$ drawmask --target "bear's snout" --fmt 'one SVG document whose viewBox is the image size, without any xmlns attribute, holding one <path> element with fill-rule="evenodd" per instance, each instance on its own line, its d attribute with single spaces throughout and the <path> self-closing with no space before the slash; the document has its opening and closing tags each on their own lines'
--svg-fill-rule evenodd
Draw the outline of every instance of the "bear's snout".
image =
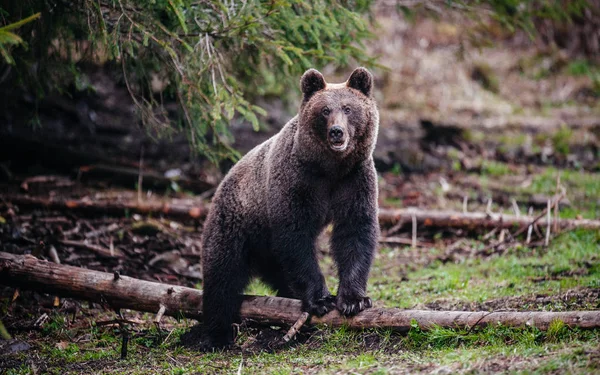
<svg viewBox="0 0 600 375">
<path fill-rule="evenodd" d="M 333 125 L 328 131 L 328 139 L 330 148 L 335 151 L 341 152 L 345 151 L 348 145 L 348 140 L 349 138 L 347 132 L 342 126 L 338 125 Z"/>
<path fill-rule="evenodd" d="M 340 141 L 340 144 L 343 139 L 344 133 L 342 126 L 336 125 L 329 130 L 329 135 L 330 139 L 334 142 L 336 141 Z"/>
</svg>

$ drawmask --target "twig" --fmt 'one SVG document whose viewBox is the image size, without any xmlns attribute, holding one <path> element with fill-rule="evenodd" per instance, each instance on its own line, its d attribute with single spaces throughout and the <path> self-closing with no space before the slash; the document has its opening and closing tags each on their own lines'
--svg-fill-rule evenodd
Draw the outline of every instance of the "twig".
<svg viewBox="0 0 600 375">
<path fill-rule="evenodd" d="M 475 327 L 479 325 L 479 324 L 484 318 L 488 317 L 496 311 L 491 311 L 488 313 L 483 315 L 473 324 L 468 328 L 467 334 L 471 333 L 471 332 Z"/>
<path fill-rule="evenodd" d="M 163 316 L 166 311 L 166 306 L 162 304 L 160 304 L 159 310 L 154 320 L 154 322 L 158 328 L 160 325 L 160 323 Z"/>
<path fill-rule="evenodd" d="M 412 217 L 412 245 L 411 243 L 412 248 L 416 248 L 417 244 L 417 222 L 416 217 L 414 214 Z"/>
<path fill-rule="evenodd" d="M 533 225 L 538 221 L 545 215 L 548 208 L 546 208 L 535 218 L 534 219 L 528 226 L 523 227 L 516 232 L 512 237 L 516 237 L 526 231 L 528 227 Z M 563 199 L 567 192 L 563 191 L 561 195 L 556 198 L 558 199 L 555 200 L 550 208 L 555 205 L 559 204 L 559 202 Z"/>
<path fill-rule="evenodd" d="M 61 264 L 61 262 L 56 249 L 53 245 L 50 245 L 48 249 L 48 254 L 54 263 Z"/>
<path fill-rule="evenodd" d="M 237 374 L 237 375 L 241 375 L 242 374 L 243 362 L 243 356 L 238 367 Z"/>
<path fill-rule="evenodd" d="M 74 234 L 78 233 L 81 229 L 81 225 L 78 221 L 73 228 L 69 230 L 63 232 L 62 235 L 65 237 L 69 237 Z"/>
<path fill-rule="evenodd" d="M 110 225 L 100 228 L 100 229 L 85 233 L 84 236 L 87 239 L 97 237 L 103 234 L 110 233 L 117 230 L 121 228 L 118 223 L 111 223 Z"/>
<path fill-rule="evenodd" d="M 520 216 L 520 209 L 519 209 L 517 201 L 513 198 L 511 198 L 511 202 L 512 204 L 513 210 L 517 218 L 521 217 Z"/>
<path fill-rule="evenodd" d="M 559 228 L 558 227 L 559 209 L 559 205 L 557 204 L 554 209 L 554 234 L 558 233 Z M 558 196 L 560 187 L 560 171 L 557 175 L 556 187 L 556 191 L 555 195 Z"/>
<path fill-rule="evenodd" d="M 551 210 L 554 205 L 558 205 L 561 199 L 565 196 L 566 192 L 564 190 L 561 195 L 557 197 L 557 199 L 551 204 L 549 199 L 548 202 L 548 206 L 541 214 L 534 218 L 528 226 L 525 226 L 518 230 L 514 235 L 510 236 L 506 239 L 495 244 L 489 245 L 481 251 L 486 252 L 493 248 L 497 248 L 497 247 L 506 243 L 511 243 L 521 234 L 531 227 L 545 215 L 548 216 L 548 224 L 550 221 L 550 214 Z M 549 235 L 547 232 L 547 238 Z"/>
<path fill-rule="evenodd" d="M 175 328 L 171 329 L 163 342 L 163 345 L 166 344 L 169 339 L 172 335 L 172 334 L 175 330 Z"/>
<path fill-rule="evenodd" d="M 500 231 L 499 238 L 499 242 L 501 243 L 505 242 L 506 235 L 506 231 L 507 230 L 503 229 Z"/>
<path fill-rule="evenodd" d="M 485 241 L 489 239 L 495 234 L 498 229 L 499 228 L 495 228 L 493 229 L 482 237 L 482 240 Z"/>
<path fill-rule="evenodd" d="M 526 244 L 529 244 L 531 240 L 532 231 L 533 229 L 533 225 L 529 225 L 528 228 L 527 233 Z M 529 209 L 528 214 L 530 217 L 533 213 L 533 207 L 530 206 Z"/>
<path fill-rule="evenodd" d="M 138 320 L 124 319 L 116 318 L 118 319 L 113 319 L 101 321 L 96 321 L 95 324 L 97 326 L 106 326 L 119 325 L 119 323 L 131 324 L 133 325 L 134 324 L 139 325 L 144 324 L 144 321 Z"/>
<path fill-rule="evenodd" d="M 109 258 L 120 258 L 124 256 L 121 253 L 113 252 L 112 253 L 110 249 L 106 249 L 102 247 L 82 242 L 67 240 L 59 240 L 58 242 L 63 245 L 68 246 L 74 247 L 91 251 L 101 256 Z"/>
<path fill-rule="evenodd" d="M 307 312 L 303 312 L 298 319 L 283 337 L 282 339 L 284 342 L 288 342 L 293 338 L 308 319 L 309 315 Z"/>
<path fill-rule="evenodd" d="M 394 236 L 390 236 L 392 237 L 380 237 L 378 241 L 381 243 L 399 244 L 406 245 L 413 245 L 413 240 L 411 239 Z M 431 247 L 435 244 L 427 242 L 426 242 L 417 242 L 416 245 L 418 247 Z"/>
<path fill-rule="evenodd" d="M 492 207 L 492 199 L 491 197 L 489 198 L 488 199 L 486 210 L 486 214 L 490 215 L 491 217 L 492 213 L 491 209 Z"/>
<path fill-rule="evenodd" d="M 393 225 L 389 230 L 385 231 L 385 236 L 389 236 L 394 234 L 399 231 L 402 227 L 404 225 L 405 221 L 401 219 L 402 220 L 398 220 L 398 222 Z"/>
<path fill-rule="evenodd" d="M 551 229 L 551 212 L 552 212 L 551 208 L 551 204 L 550 200 L 548 200 L 546 212 L 547 214 L 547 224 L 545 240 L 544 245 L 547 247 L 549 245 L 549 241 Z"/>
</svg>

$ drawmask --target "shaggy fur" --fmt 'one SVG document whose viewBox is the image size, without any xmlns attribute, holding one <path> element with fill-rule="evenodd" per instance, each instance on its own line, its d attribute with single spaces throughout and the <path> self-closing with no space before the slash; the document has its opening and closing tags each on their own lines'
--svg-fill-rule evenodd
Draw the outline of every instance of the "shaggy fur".
<svg viewBox="0 0 600 375">
<path fill-rule="evenodd" d="M 257 276 L 277 290 L 279 296 L 302 299 L 305 311 L 320 317 L 335 307 L 349 317 L 371 306 L 371 301 L 366 295 L 366 285 L 379 230 L 377 215 L 377 179 L 372 156 L 377 136 L 379 119 L 378 111 L 372 96 L 372 76 L 365 68 L 357 68 L 344 84 L 327 84 L 321 73 L 311 68 L 301 79 L 303 98 L 299 113 L 284 126 L 280 132 L 248 153 L 230 170 L 215 193 L 212 207 L 205 224 L 202 241 L 204 286 L 203 309 L 205 331 L 208 336 L 207 347 L 222 347 L 232 344 L 234 337 L 232 323 L 237 320 L 244 290 L 252 276 Z M 319 267 L 315 250 L 316 238 L 328 223 L 333 223 L 331 248 L 338 270 L 340 281 L 337 298 L 330 295 Z"/>
</svg>

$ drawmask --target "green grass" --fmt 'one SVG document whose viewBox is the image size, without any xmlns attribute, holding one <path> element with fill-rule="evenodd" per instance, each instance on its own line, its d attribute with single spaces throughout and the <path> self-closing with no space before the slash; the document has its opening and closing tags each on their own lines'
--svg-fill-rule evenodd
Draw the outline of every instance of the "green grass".
<svg viewBox="0 0 600 375">
<path fill-rule="evenodd" d="M 600 217 L 600 208 L 598 205 L 598 197 L 600 197 L 600 174 L 582 171 L 568 170 L 558 170 L 554 168 L 547 168 L 541 173 L 533 175 L 532 184 L 527 188 L 523 189 L 524 192 L 532 194 L 539 193 L 550 196 L 556 193 L 556 184 L 557 176 L 560 172 L 560 183 L 566 188 L 567 194 L 571 202 L 571 207 L 561 210 L 561 217 L 568 218 L 572 218 L 581 215 L 582 217 L 592 219 Z"/>
<path fill-rule="evenodd" d="M 369 288 L 370 295 L 377 300 L 385 301 L 386 306 L 407 308 L 441 299 L 447 299 L 459 302 L 479 302 L 502 297 L 538 294 L 554 294 L 576 287 L 595 287 L 600 279 L 600 257 L 598 250 L 600 235 L 596 232 L 579 231 L 564 234 L 553 241 L 547 251 L 513 248 L 506 254 L 485 259 L 479 258 L 467 258 L 464 262 L 443 264 L 438 260 L 423 268 L 406 272 L 406 266 L 402 264 L 391 268 L 389 256 L 381 255 L 375 260 L 375 266 Z M 562 310 L 568 306 L 558 303 L 553 309 Z M 570 270 L 577 270 L 577 277 L 568 277 Z M 400 280 L 408 277 L 408 281 Z"/>
<path fill-rule="evenodd" d="M 481 185 L 481 191 L 485 193 L 490 185 L 504 185 L 503 189 L 508 194 L 526 199 L 530 196 L 536 194 L 541 194 L 551 197 L 557 193 L 557 177 L 560 173 L 560 183 L 566 190 L 566 196 L 570 202 L 570 206 L 561 208 L 559 213 L 561 218 L 574 218 L 578 216 L 589 219 L 595 219 L 600 217 L 600 207 L 598 197 L 600 197 L 600 173 L 581 170 L 559 169 L 552 167 L 541 168 L 531 172 L 529 184 L 523 187 L 520 183 L 516 184 L 512 181 L 507 181 L 506 178 L 510 178 L 512 173 L 508 165 L 504 163 L 493 161 L 482 161 L 481 168 L 481 175 L 472 174 L 471 177 L 477 179 Z"/>
<path fill-rule="evenodd" d="M 560 170 L 550 167 L 543 170 L 541 173 L 533 175 L 533 182 L 529 189 L 532 192 L 537 193 L 554 194 L 556 190 L 556 182 L 557 176 L 560 172 L 560 178 L 561 184 L 567 188 L 567 193 L 572 192 L 581 194 L 586 198 L 597 198 L 600 193 L 600 175 L 596 173 L 592 173 L 583 171 L 569 170 Z"/>
<path fill-rule="evenodd" d="M 491 160 L 483 160 L 481 166 L 481 173 L 485 175 L 496 176 L 494 177 L 507 175 L 511 172 L 509 166 L 505 163 L 498 162 Z"/>
<path fill-rule="evenodd" d="M 412 372 L 437 366 L 450 366 L 458 370 L 476 369 L 477 363 L 484 359 L 533 357 L 546 368 L 554 367 L 558 370 L 578 366 L 584 371 L 598 364 L 585 359 L 596 346 L 600 336 L 599 331 L 583 331 L 560 326 L 554 331 L 543 332 L 533 328 L 512 328 L 497 326 L 471 330 L 455 330 L 436 328 L 430 331 L 423 331 L 414 325 L 406 335 L 387 330 L 355 331 L 343 328 L 336 329 L 320 328 L 315 329 L 311 338 L 304 344 L 272 353 L 265 351 L 250 353 L 229 352 L 221 353 L 199 353 L 188 349 L 167 347 L 157 344 L 148 348 L 143 345 L 131 343 L 127 360 L 119 360 L 116 351 L 105 357 L 104 367 L 93 370 L 94 360 L 88 357 L 54 354 L 49 358 L 50 366 L 46 370 L 50 373 L 77 373 L 86 372 L 118 374 L 154 374 L 236 373 L 241 366 L 241 373 L 248 374 L 262 373 L 267 374 L 338 373 L 394 373 L 401 369 Z M 26 374 L 33 370 L 26 360 L 21 366 L 10 370 L 7 374 Z M 559 353 L 546 361 L 539 358 L 552 353 Z M 85 349 L 69 349 L 70 353 L 81 352 Z M 377 342 L 374 348 L 368 340 Z"/>
<path fill-rule="evenodd" d="M 254 295 L 261 295 L 272 296 L 276 295 L 276 292 L 266 284 L 260 281 L 262 280 L 258 279 L 253 279 L 246 289 L 245 294 Z"/>
</svg>

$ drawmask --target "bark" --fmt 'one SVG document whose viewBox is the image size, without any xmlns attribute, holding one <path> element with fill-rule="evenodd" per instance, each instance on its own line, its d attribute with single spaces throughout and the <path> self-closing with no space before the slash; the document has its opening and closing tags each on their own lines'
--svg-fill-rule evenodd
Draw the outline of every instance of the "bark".
<svg viewBox="0 0 600 375">
<path fill-rule="evenodd" d="M 18 206 L 34 208 L 45 208 L 50 210 L 78 212 L 82 214 L 95 215 L 125 216 L 128 213 L 136 213 L 144 215 L 161 215 L 181 219 L 201 219 L 205 218 L 208 211 L 208 206 L 200 203 L 180 202 L 173 200 L 169 202 L 153 201 L 147 201 L 139 203 L 135 200 L 103 200 L 99 201 L 83 200 L 69 200 L 37 197 L 25 195 L 15 195 L 11 196 L 7 196 L 4 200 Z"/>
<path fill-rule="evenodd" d="M 87 214 L 102 214 L 118 216 L 123 216 L 127 212 L 148 215 L 162 215 L 182 219 L 204 219 L 209 209 L 209 204 L 186 201 L 179 202 L 175 201 L 168 202 L 150 201 L 139 203 L 134 200 L 114 201 L 66 200 L 34 197 L 25 195 L 14 195 L 5 197 L 5 201 L 25 207 L 41 207 L 54 210 L 65 211 L 74 211 Z M 535 218 L 530 216 L 520 216 L 482 213 L 476 212 L 465 213 L 454 211 L 446 211 L 426 210 L 411 208 L 399 209 L 379 208 L 379 222 L 384 225 L 394 225 L 404 221 L 410 227 L 413 214 L 416 219 L 418 227 L 459 228 L 473 230 L 490 230 L 495 228 L 508 229 L 520 229 L 531 225 Z M 558 219 L 558 228 L 563 229 L 581 228 L 588 229 L 600 229 L 600 220 L 580 219 Z M 546 220 L 540 220 L 543 224 Z"/>
<path fill-rule="evenodd" d="M 201 320 L 202 316 L 202 292 L 195 289 L 152 282 L 119 275 L 56 264 L 38 259 L 29 255 L 16 255 L 0 252 L 0 284 L 45 292 L 64 297 L 71 297 L 105 304 L 113 308 L 124 308 L 173 316 L 181 316 Z M 534 326 L 545 330 L 553 320 L 561 320 L 570 327 L 591 328 L 600 328 L 600 311 L 542 312 L 484 312 L 405 310 L 393 308 L 371 308 L 350 319 L 344 318 L 334 311 L 321 318 L 312 318 L 310 322 L 338 326 L 344 325 L 354 328 L 388 327 L 403 331 L 409 330 L 414 319 L 422 329 L 427 329 L 436 326 L 452 328 L 468 328 L 500 323 L 506 326 Z M 297 300 L 275 297 L 246 296 L 241 309 L 241 317 L 248 319 L 253 319 L 264 323 L 293 325 L 302 314 L 301 302 Z"/>
<path fill-rule="evenodd" d="M 473 230 L 478 229 L 483 229 L 490 230 L 495 228 L 508 229 L 519 229 L 531 225 L 535 218 L 530 216 L 523 216 L 517 217 L 513 215 L 493 214 L 474 212 L 469 212 L 465 213 L 453 211 L 443 211 L 412 209 L 392 209 L 380 208 L 379 213 L 379 219 L 381 224 L 392 225 L 403 222 L 410 226 L 413 214 L 415 216 L 419 227 L 437 227 L 469 229 Z M 558 227 L 561 229 L 582 228 L 589 229 L 600 229 L 600 220 L 578 219 L 558 219 Z M 539 222 L 545 223 L 546 219 Z"/>
</svg>

